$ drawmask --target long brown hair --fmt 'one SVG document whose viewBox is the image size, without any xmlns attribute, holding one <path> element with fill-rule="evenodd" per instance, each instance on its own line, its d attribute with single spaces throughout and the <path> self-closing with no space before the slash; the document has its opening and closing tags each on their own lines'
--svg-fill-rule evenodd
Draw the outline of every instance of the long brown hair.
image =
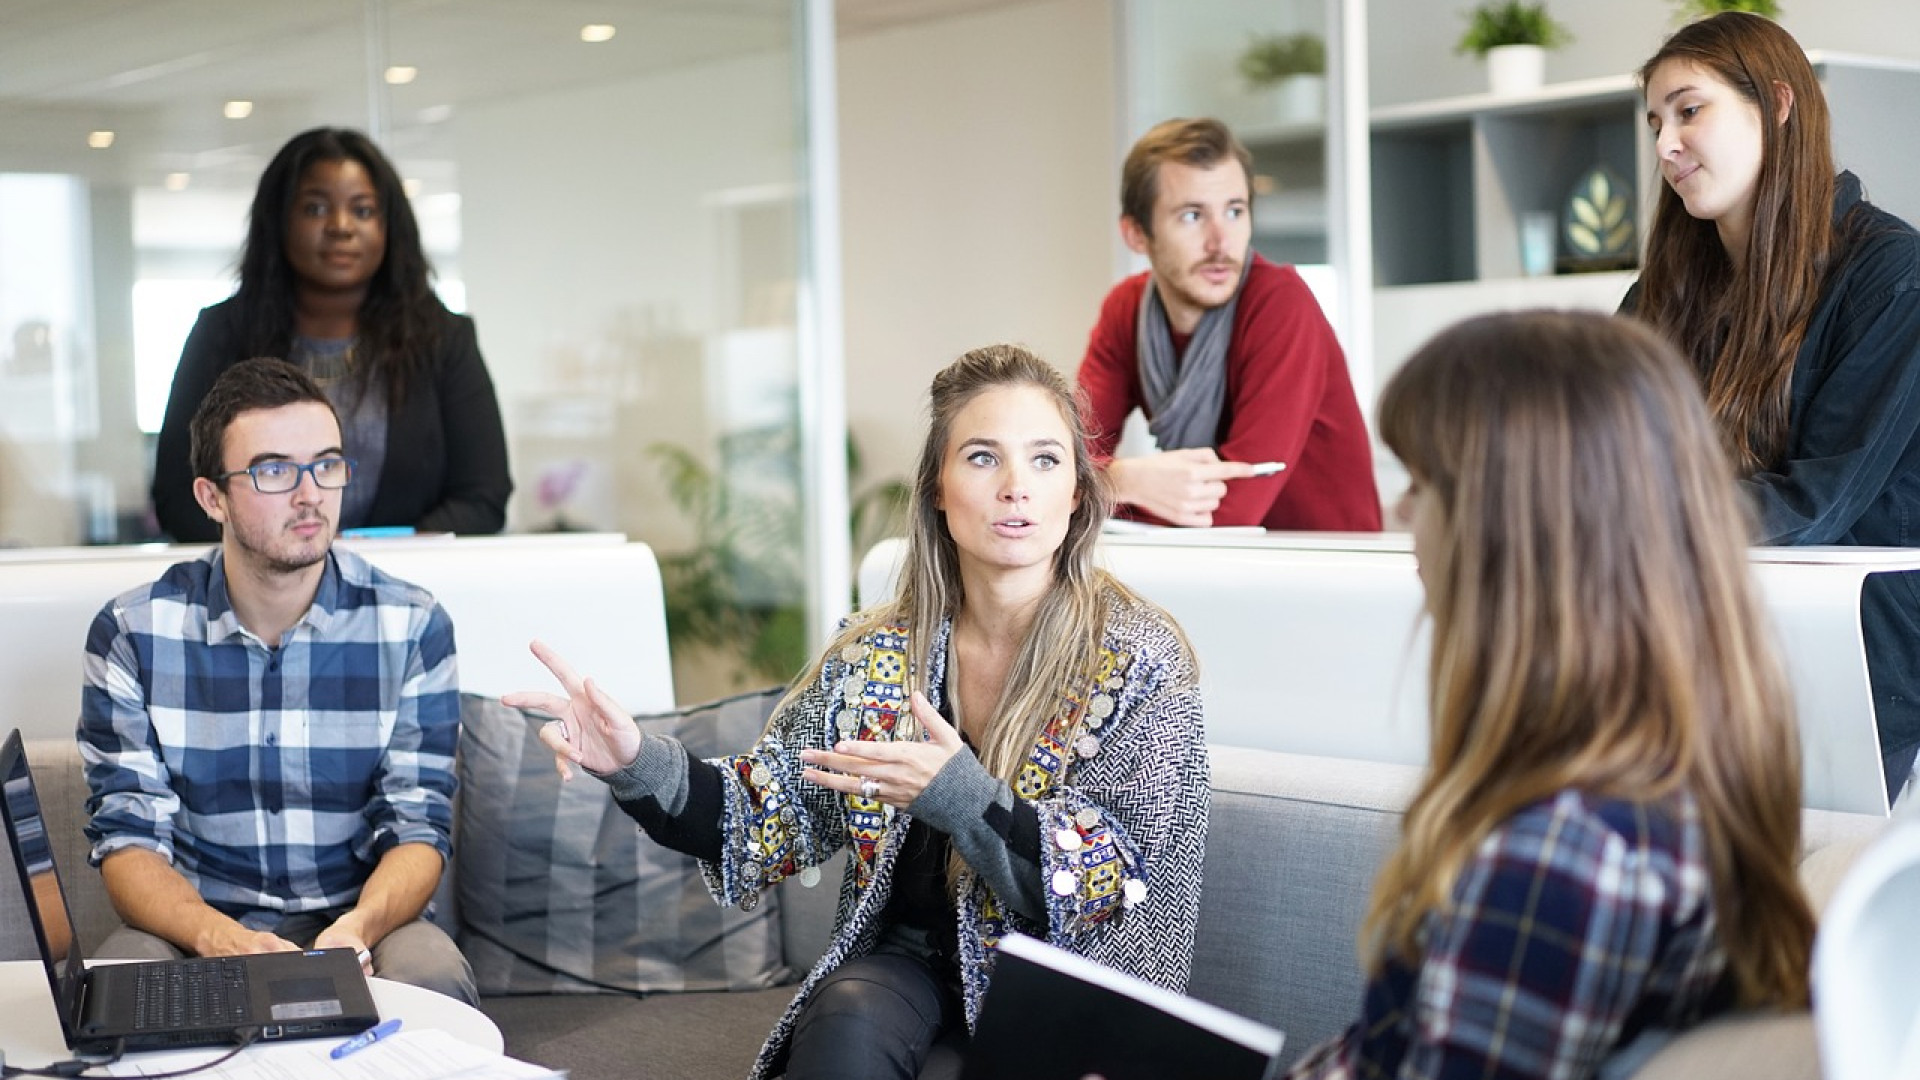
<svg viewBox="0 0 1920 1080">
<path fill-rule="evenodd" d="M 1459 874 L 1489 830 L 1528 804 L 1568 788 L 1647 803 L 1690 794 L 1703 822 L 1720 934 L 1743 1003 L 1805 1004 L 1813 922 L 1794 873 L 1800 826 L 1800 756 L 1790 694 L 1749 576 L 1745 512 L 1692 377 L 1670 346 L 1633 321 L 1590 314 L 1534 312 L 1479 317 L 1442 332 L 1399 369 L 1382 394 L 1380 434 L 1439 509 L 1439 535 L 1420 558 L 1434 632 L 1430 666 L 1431 766 L 1406 815 L 1401 842 L 1377 880 L 1366 922 L 1364 956 L 1376 968 L 1386 951 L 1418 955 L 1416 932 L 1424 916 L 1445 907 Z"/>
<path fill-rule="evenodd" d="M 824 658 L 882 625 L 905 624 L 910 634 L 910 684 L 927 677 L 929 654 L 943 621 L 957 614 L 965 603 L 958 549 L 939 508 L 940 478 L 957 414 L 982 392 L 1010 386 L 1036 387 L 1052 399 L 1071 435 L 1075 487 L 1079 500 L 1053 562 L 1053 582 L 1013 663 L 989 725 L 974 736 L 983 765 L 996 776 L 1011 783 L 1043 727 L 1057 710 L 1064 689 L 1091 672 L 1104 632 L 1106 605 L 1111 594 L 1130 604 L 1146 604 L 1094 563 L 1094 549 L 1113 502 L 1106 481 L 1087 449 L 1085 427 L 1073 392 L 1059 371 L 1024 348 L 1001 344 L 969 351 L 937 374 L 932 383 L 929 427 L 916 470 L 904 564 L 893 599 L 859 613 L 796 684 L 789 699 L 818 679 Z"/>
<path fill-rule="evenodd" d="M 1656 70 L 1670 61 L 1698 65 L 1761 111 L 1762 153 L 1751 228 L 1738 271 L 1720 243 L 1714 222 L 1692 218 L 1671 186 L 1661 179 L 1635 313 L 1658 329 L 1694 362 L 1725 447 L 1743 475 L 1777 466 L 1787 450 L 1790 376 L 1837 242 L 1832 216 L 1835 188 L 1828 108 L 1819 82 L 1798 43 L 1773 20 L 1743 12 L 1724 12 L 1679 29 L 1641 68 L 1637 77 L 1643 91 Z M 1786 120 L 1777 123 L 1777 85 L 1793 95 Z"/>
</svg>

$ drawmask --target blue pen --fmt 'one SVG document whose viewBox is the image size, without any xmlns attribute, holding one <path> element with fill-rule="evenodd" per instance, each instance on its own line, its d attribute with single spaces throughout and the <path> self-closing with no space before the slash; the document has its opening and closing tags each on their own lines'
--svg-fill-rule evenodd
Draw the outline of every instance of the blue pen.
<svg viewBox="0 0 1920 1080">
<path fill-rule="evenodd" d="M 381 1022 L 334 1048 L 330 1053 L 331 1058 L 338 1059 L 359 1051 L 398 1031 L 402 1021 L 396 1017 Z"/>
</svg>

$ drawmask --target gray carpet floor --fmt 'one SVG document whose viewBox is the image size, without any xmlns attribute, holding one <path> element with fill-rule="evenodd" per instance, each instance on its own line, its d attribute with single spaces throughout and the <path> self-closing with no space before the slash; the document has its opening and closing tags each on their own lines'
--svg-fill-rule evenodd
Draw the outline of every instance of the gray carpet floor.
<svg viewBox="0 0 1920 1080">
<path fill-rule="evenodd" d="M 545 995 L 484 998 L 480 1008 L 502 1028 L 509 1056 L 568 1072 L 573 1080 L 740 1080 L 746 1076 L 765 1037 L 793 997 L 793 985 L 759 991 L 673 994 L 635 998 L 616 995 Z"/>
</svg>

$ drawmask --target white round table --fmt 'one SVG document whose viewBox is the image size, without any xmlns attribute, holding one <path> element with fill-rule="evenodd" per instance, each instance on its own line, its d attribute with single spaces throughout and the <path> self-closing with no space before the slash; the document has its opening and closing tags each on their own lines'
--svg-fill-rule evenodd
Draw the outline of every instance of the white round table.
<svg viewBox="0 0 1920 1080">
<path fill-rule="evenodd" d="M 470 1005 L 430 990 L 377 977 L 368 980 L 382 1020 L 400 1017 L 406 1026 L 442 1030 L 457 1037 L 463 1043 L 493 1053 L 503 1053 L 504 1043 L 501 1031 L 484 1013 Z"/>
</svg>

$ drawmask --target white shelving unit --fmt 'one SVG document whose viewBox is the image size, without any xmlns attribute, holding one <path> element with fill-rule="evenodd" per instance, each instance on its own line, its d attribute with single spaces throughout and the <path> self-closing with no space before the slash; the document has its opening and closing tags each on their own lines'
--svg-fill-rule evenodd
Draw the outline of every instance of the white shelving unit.
<svg viewBox="0 0 1920 1080">
<path fill-rule="evenodd" d="M 1642 95 L 1630 76 L 1625 75 L 1555 84 L 1523 97 L 1476 94 L 1376 109 L 1371 112 L 1375 378 L 1381 383 L 1432 333 L 1472 313 L 1526 307 L 1615 309 L 1637 270 L 1524 277 L 1520 268 L 1519 220 L 1528 212 L 1559 214 L 1576 181 L 1596 164 L 1604 164 L 1632 186 L 1638 245 L 1643 243 L 1660 181 Z M 1836 164 L 1859 174 L 1872 201 L 1913 221 L 1920 211 L 1920 65 L 1841 54 L 1809 52 L 1832 113 Z"/>
<path fill-rule="evenodd" d="M 1243 127 L 1235 130 L 1254 157 L 1256 184 L 1253 213 L 1255 247 L 1266 257 L 1277 262 L 1293 264 L 1321 264 L 1330 263 L 1330 215 L 1327 184 L 1327 130 L 1322 122 Z"/>
<path fill-rule="evenodd" d="M 1532 211 L 1558 215 L 1579 177 L 1602 164 L 1634 186 L 1634 202 L 1641 224 L 1650 201 L 1654 164 L 1640 93 L 1629 78 L 1622 76 L 1553 85 L 1525 97 L 1496 97 L 1486 93 L 1372 111 L 1373 191 L 1376 284 L 1381 287 L 1520 277 L 1519 219 Z"/>
</svg>

